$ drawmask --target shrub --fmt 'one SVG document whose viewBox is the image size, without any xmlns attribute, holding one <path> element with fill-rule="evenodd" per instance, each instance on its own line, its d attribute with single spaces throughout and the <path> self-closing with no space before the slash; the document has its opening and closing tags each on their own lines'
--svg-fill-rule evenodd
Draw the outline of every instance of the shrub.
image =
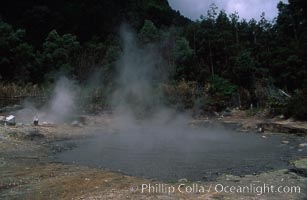
<svg viewBox="0 0 307 200">
<path fill-rule="evenodd" d="M 213 75 L 209 80 L 208 92 L 210 96 L 210 98 L 208 98 L 206 104 L 214 109 L 218 111 L 223 109 L 227 106 L 227 102 L 228 103 L 235 92 L 237 88 L 236 86 L 232 84 L 227 80 L 223 78 L 216 75 Z"/>
<path fill-rule="evenodd" d="M 162 85 L 162 90 L 166 99 L 168 105 L 169 104 L 174 105 L 178 108 L 181 109 L 188 109 L 193 107 L 194 105 L 195 100 L 196 96 L 196 82 L 188 82 L 184 80 L 181 81 L 175 84 L 166 84 Z"/>
<path fill-rule="evenodd" d="M 229 82 L 229 81 L 223 78 L 216 75 L 213 75 L 209 80 L 210 85 L 209 92 L 211 94 L 215 96 L 224 97 L 231 97 L 236 90 L 237 87 Z"/>
<path fill-rule="evenodd" d="M 285 108 L 285 115 L 288 117 L 293 117 L 297 119 L 307 119 L 307 91 L 306 89 L 302 91 L 296 91 L 296 93 L 289 99 Z"/>
</svg>

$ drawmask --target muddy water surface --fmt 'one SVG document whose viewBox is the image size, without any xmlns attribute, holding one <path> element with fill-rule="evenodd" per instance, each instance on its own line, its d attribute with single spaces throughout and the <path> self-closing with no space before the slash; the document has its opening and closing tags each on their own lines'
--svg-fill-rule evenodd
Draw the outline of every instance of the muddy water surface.
<svg viewBox="0 0 307 200">
<path fill-rule="evenodd" d="M 168 127 L 162 126 L 140 126 L 123 128 L 114 131 L 98 133 L 93 137 L 77 140 L 73 140 L 55 143 L 56 145 L 69 146 L 74 146 L 69 150 L 62 151 L 54 155 L 55 161 L 98 167 L 115 171 L 119 171 L 126 174 L 135 176 L 167 181 L 173 181 L 184 178 L 195 181 L 202 181 L 211 180 L 224 173 L 238 175 L 252 174 L 270 170 L 286 168 L 291 167 L 289 161 L 300 157 L 307 156 L 307 149 L 298 149 L 298 144 L 304 142 L 302 138 L 292 136 L 278 135 L 270 135 L 263 139 L 262 134 L 237 132 L 228 127 L 203 127 L 193 128 L 181 125 Z M 289 144 L 281 144 L 285 140 L 289 141 Z"/>
</svg>

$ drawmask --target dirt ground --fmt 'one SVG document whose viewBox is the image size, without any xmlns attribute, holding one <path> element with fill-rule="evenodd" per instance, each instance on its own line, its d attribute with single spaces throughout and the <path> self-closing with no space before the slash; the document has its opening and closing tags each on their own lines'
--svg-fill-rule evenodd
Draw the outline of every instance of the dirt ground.
<svg viewBox="0 0 307 200">
<path fill-rule="evenodd" d="M 129 176 L 123 174 L 100 169 L 75 165 L 71 165 L 53 162 L 50 158 L 51 153 L 60 150 L 50 142 L 74 138 L 87 137 L 91 129 L 108 129 L 107 124 L 111 122 L 108 115 L 103 115 L 99 116 L 87 116 L 87 121 L 91 121 L 87 125 L 79 126 L 74 126 L 66 124 L 60 125 L 45 125 L 39 126 L 25 125 L 21 125 L 13 127 L 0 127 L 0 199 L 27 199 L 31 200 L 40 199 L 206 199 L 210 200 L 231 199 L 237 200 L 241 199 L 254 200 L 307 199 L 307 179 L 306 175 L 307 165 L 307 158 L 293 162 L 293 166 L 297 166 L 296 171 L 287 169 L 240 177 L 228 175 L 221 175 L 215 182 L 190 182 L 187 180 L 178 180 L 178 182 L 166 183 Z M 241 123 L 243 129 L 254 128 L 262 120 L 257 118 L 246 118 L 245 113 L 239 112 L 236 115 L 218 120 L 227 123 Z M 144 189 L 143 193 L 141 188 L 150 185 L 155 187 L 154 192 Z M 269 191 L 264 189 L 260 190 L 263 185 L 273 186 L 275 190 Z M 252 188 L 249 192 L 245 191 L 239 191 L 240 187 L 244 186 Z M 175 188 L 174 192 L 161 191 L 160 188 Z M 230 192 L 231 185 L 235 188 L 235 192 Z M 195 120 L 199 123 L 208 119 Z M 276 189 L 281 185 L 282 191 Z M 221 192 L 222 185 L 225 190 Z M 299 187 L 299 191 L 293 191 Z"/>
</svg>

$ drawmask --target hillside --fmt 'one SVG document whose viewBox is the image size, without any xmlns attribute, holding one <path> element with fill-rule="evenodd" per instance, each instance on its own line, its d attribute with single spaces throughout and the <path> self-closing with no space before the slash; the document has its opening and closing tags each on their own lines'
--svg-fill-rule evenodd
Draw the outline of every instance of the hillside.
<svg viewBox="0 0 307 200">
<path fill-rule="evenodd" d="M 12 0 L 7 2 L 0 7 L 1 18 L 6 22 L 27 30 L 27 36 L 30 40 L 35 42 L 42 41 L 51 30 L 55 29 L 61 33 L 72 33 L 78 36 L 81 41 L 89 40 L 92 36 L 104 36 L 117 31 L 120 24 L 126 22 L 137 28 L 143 25 L 144 20 L 147 19 L 152 21 L 159 26 L 181 25 L 186 24 L 190 21 L 170 8 L 167 0 L 129 0 L 125 1 L 121 0 L 89 0 L 85 1 L 77 0 L 31 0 L 27 1 L 19 0 Z"/>
</svg>

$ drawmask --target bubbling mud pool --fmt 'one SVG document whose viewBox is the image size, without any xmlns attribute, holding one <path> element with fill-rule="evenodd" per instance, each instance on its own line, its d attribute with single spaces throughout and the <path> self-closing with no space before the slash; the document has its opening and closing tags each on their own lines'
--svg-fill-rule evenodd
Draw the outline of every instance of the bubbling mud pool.
<svg viewBox="0 0 307 200">
<path fill-rule="evenodd" d="M 258 173 L 271 170 L 289 168 L 290 166 L 289 161 L 307 155 L 307 149 L 299 150 L 297 145 L 302 142 L 302 138 L 292 136 L 278 135 L 270 135 L 263 139 L 262 134 L 237 132 L 228 127 L 213 126 L 193 128 L 189 127 L 175 126 L 169 128 L 154 126 L 156 127 L 140 126 L 136 127 L 129 127 L 115 131 L 98 133 L 94 136 L 83 139 L 58 142 L 55 145 L 66 146 L 74 146 L 69 150 L 64 150 L 54 155 L 54 160 L 66 163 L 97 167 L 114 171 L 119 171 L 125 174 L 134 176 L 167 181 L 174 181 L 185 178 L 189 180 L 198 181 L 205 181 L 214 179 L 223 173 L 237 175 L 242 175 Z M 288 140 L 290 144 L 282 144 L 282 140 Z"/>
</svg>

